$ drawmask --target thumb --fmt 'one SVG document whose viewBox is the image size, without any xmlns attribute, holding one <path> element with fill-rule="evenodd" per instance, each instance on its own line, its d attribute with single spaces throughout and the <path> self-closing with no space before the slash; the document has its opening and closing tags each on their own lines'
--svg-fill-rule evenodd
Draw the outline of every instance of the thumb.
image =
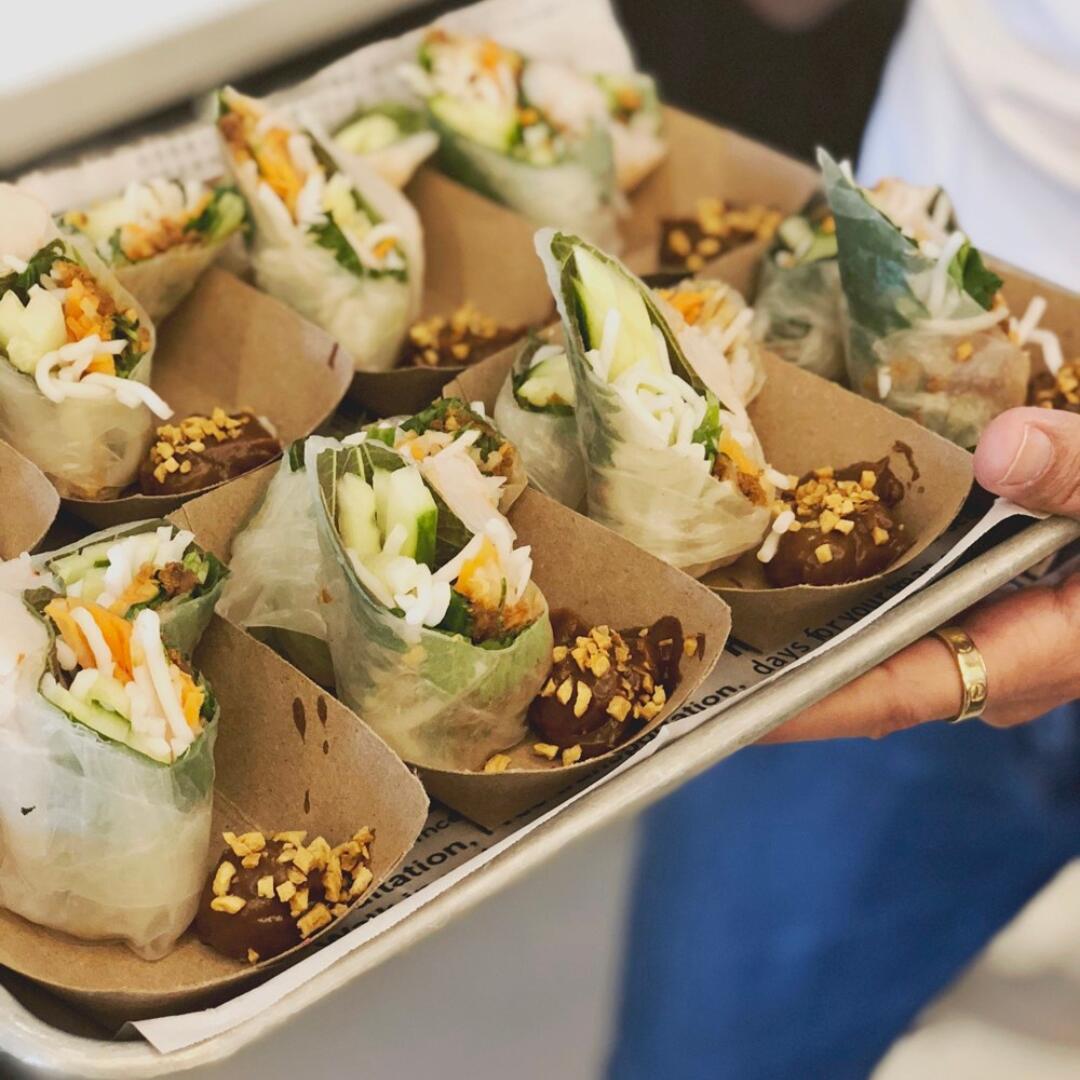
<svg viewBox="0 0 1080 1080">
<path fill-rule="evenodd" d="M 1049 409 L 1027 407 L 1010 410 L 996 417 L 986 428 L 975 451 L 974 466 L 977 480 L 987 490 L 1010 499 L 1026 508 L 1080 517 L 1080 415 Z"/>
</svg>

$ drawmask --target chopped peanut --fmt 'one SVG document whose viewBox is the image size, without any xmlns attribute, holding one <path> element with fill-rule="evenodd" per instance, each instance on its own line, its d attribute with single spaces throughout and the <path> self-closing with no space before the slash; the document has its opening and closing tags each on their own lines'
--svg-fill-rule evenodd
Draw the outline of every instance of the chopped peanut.
<svg viewBox="0 0 1080 1080">
<path fill-rule="evenodd" d="M 246 899 L 232 894 L 223 896 L 214 896 L 210 902 L 210 910 L 232 915 L 238 913 L 246 906 Z"/>
</svg>

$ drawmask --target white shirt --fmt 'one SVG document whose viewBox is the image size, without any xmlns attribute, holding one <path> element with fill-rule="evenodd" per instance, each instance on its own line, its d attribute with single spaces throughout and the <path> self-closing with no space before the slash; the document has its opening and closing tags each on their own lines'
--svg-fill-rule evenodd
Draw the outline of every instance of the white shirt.
<svg viewBox="0 0 1080 1080">
<path fill-rule="evenodd" d="M 870 184 L 883 176 L 898 176 L 918 184 L 942 184 L 953 200 L 961 226 L 980 248 L 1075 290 L 1080 290 L 1080 0 L 915 0 L 889 60 L 858 161 L 861 180 Z"/>
</svg>

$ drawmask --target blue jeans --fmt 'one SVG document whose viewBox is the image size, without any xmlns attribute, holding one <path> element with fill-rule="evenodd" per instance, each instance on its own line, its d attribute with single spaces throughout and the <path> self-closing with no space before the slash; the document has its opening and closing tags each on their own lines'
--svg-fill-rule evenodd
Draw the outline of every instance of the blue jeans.
<svg viewBox="0 0 1080 1080">
<path fill-rule="evenodd" d="M 976 722 L 956 727 L 931 723 L 880 742 L 858 740 L 749 749 L 726 761 L 655 808 L 646 820 L 628 943 L 619 1034 L 609 1070 L 614 1080 L 705 1080 L 842 1080 L 865 1077 L 914 1016 L 1070 858 L 1080 853 L 1080 712 L 1075 705 L 1014 731 L 997 731 Z"/>
</svg>

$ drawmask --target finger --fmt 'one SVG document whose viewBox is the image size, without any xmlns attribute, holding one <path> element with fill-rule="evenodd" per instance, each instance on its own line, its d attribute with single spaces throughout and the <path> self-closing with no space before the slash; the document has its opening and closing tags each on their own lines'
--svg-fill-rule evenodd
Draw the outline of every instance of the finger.
<svg viewBox="0 0 1080 1080">
<path fill-rule="evenodd" d="M 1062 411 L 1028 407 L 1010 410 L 996 417 L 984 431 L 975 453 L 975 474 L 980 484 L 995 494 L 1002 495 L 1027 508 L 1080 517 L 1080 416 Z"/>
<path fill-rule="evenodd" d="M 973 609 L 960 622 L 982 653 L 988 674 L 988 705 L 984 720 L 999 727 L 1027 721 L 1080 695 L 1080 575 L 1074 575 L 1057 588 L 1028 588 Z M 795 717 L 763 739 L 764 743 L 857 736 L 879 737 L 916 724 L 956 716 L 963 692 L 955 659 L 941 640 L 931 637 L 919 641 Z"/>
<path fill-rule="evenodd" d="M 880 737 L 929 720 L 947 718 L 956 714 L 962 700 L 962 688 L 955 662 L 946 645 L 937 638 L 929 637 L 916 642 L 796 716 L 764 737 L 760 742 L 771 743 L 853 737 Z"/>
</svg>

